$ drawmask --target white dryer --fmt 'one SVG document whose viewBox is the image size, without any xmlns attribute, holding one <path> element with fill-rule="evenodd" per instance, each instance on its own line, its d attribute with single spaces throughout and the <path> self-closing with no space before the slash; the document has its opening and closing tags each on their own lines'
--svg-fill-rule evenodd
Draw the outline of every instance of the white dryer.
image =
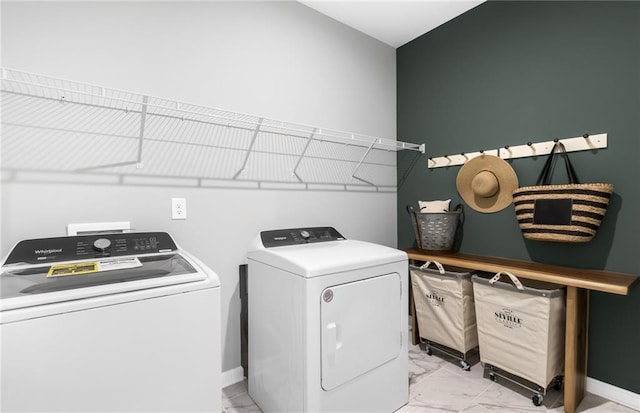
<svg viewBox="0 0 640 413">
<path fill-rule="evenodd" d="M 15 412 L 29 411 L 50 412 L 221 412 L 220 311 L 220 283 L 216 274 L 199 261 L 179 248 L 166 232 L 148 232 L 33 239 L 18 243 L 3 262 L 0 274 L 0 334 L 2 363 L 0 367 L 0 411 Z"/>
<path fill-rule="evenodd" d="M 393 412 L 408 402 L 408 259 L 406 254 L 399 250 L 371 243 L 346 239 L 331 227 L 276 230 L 261 232 L 248 252 L 248 393 L 263 412 Z"/>
</svg>

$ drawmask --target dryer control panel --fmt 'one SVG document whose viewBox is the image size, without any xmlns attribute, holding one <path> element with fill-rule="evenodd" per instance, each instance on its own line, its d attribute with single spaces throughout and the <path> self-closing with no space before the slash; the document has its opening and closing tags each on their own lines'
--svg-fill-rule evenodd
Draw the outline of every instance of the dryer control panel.
<svg viewBox="0 0 640 413">
<path fill-rule="evenodd" d="M 287 229 L 264 231 L 260 233 L 262 244 L 267 248 L 291 245 L 346 240 L 337 230 L 332 227 L 314 227 L 312 228 L 299 228 Z"/>
<path fill-rule="evenodd" d="M 137 255 L 175 251 L 177 247 L 170 235 L 164 232 L 145 232 L 143 233 L 124 233 L 60 237 L 25 240 L 18 243 L 7 258 L 5 265 L 19 263 L 36 264 L 46 262 L 57 262 L 116 256 Z"/>
</svg>

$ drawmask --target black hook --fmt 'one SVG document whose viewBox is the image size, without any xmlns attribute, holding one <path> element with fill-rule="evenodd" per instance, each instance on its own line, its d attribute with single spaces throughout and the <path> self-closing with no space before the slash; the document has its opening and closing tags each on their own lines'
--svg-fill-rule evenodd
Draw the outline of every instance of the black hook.
<svg viewBox="0 0 640 413">
<path fill-rule="evenodd" d="M 529 146 L 532 146 L 532 142 L 527 142 L 528 147 Z"/>
<path fill-rule="evenodd" d="M 559 141 L 559 139 L 558 138 L 554 138 L 553 142 L 556 143 L 560 142 Z"/>
<path fill-rule="evenodd" d="M 506 151 L 507 150 L 509 149 L 509 145 L 505 145 L 504 147 Z"/>
<path fill-rule="evenodd" d="M 465 156 L 465 153 L 463 152 L 461 152 L 461 156 Z"/>
<path fill-rule="evenodd" d="M 480 154 L 483 154 L 484 152 L 484 150 L 480 150 Z"/>
<path fill-rule="evenodd" d="M 583 138 L 586 139 L 588 139 L 589 138 L 589 134 L 583 134 Z"/>
</svg>

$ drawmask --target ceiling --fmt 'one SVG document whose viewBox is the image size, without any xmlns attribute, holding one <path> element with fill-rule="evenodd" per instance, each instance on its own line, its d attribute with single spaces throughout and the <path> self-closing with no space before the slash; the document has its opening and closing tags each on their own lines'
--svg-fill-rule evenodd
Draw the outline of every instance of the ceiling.
<svg viewBox="0 0 640 413">
<path fill-rule="evenodd" d="M 395 48 L 399 47 L 461 14 L 482 3 L 485 0 L 297 0 L 301 3 L 336 20 L 383 42 Z"/>
</svg>

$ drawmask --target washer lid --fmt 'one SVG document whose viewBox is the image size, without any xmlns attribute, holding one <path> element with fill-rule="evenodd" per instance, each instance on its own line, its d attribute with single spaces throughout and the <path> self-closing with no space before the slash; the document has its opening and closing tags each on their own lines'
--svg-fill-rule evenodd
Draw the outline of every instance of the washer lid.
<svg viewBox="0 0 640 413">
<path fill-rule="evenodd" d="M 110 258 L 89 261 L 72 261 L 48 265 L 4 267 L 0 277 L 0 311 L 99 296 L 203 281 L 207 279 L 207 274 L 199 271 L 184 257 L 177 253 Z"/>
<path fill-rule="evenodd" d="M 354 240 L 342 240 L 267 248 L 260 245 L 248 253 L 248 258 L 304 277 L 309 278 L 368 267 L 396 262 L 407 261 L 408 257 L 405 252 L 389 247 L 367 242 Z"/>
<path fill-rule="evenodd" d="M 0 311 L 80 299 L 183 284 L 192 284 L 194 289 L 219 287 L 217 275 L 196 259 L 179 249 L 167 233 L 150 232 L 144 233 L 109 234 L 33 239 L 19 242 L 9 254 L 0 269 Z"/>
</svg>

